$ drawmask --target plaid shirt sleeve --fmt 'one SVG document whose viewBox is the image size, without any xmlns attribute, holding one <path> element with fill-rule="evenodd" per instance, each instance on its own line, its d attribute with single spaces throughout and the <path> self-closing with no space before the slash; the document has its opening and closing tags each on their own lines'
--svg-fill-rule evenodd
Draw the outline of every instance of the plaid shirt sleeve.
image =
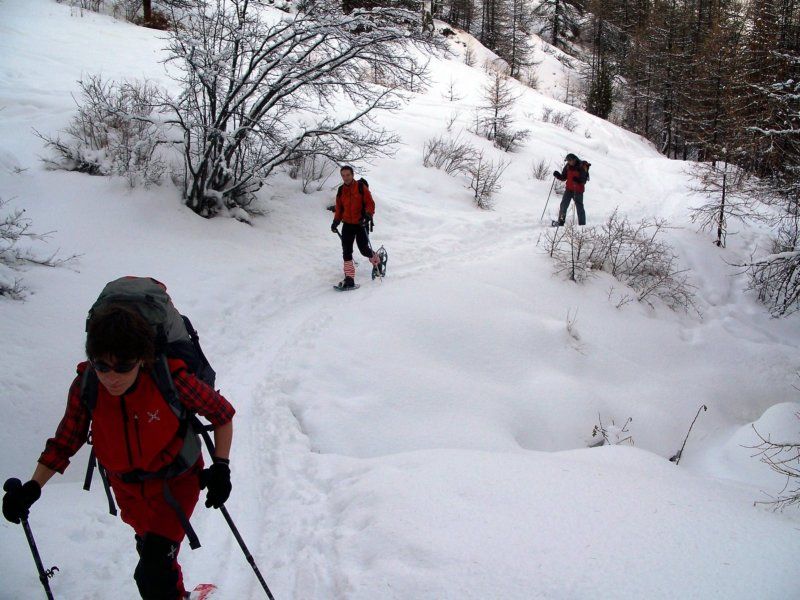
<svg viewBox="0 0 800 600">
<path fill-rule="evenodd" d="M 225 425 L 232 420 L 236 410 L 222 395 L 187 371 L 182 370 L 178 373 L 173 375 L 173 380 L 181 402 L 188 408 L 209 420 L 213 426 Z"/>
<path fill-rule="evenodd" d="M 80 374 L 73 382 L 69 391 L 67 405 L 64 416 L 59 424 L 54 437 L 47 440 L 45 448 L 37 462 L 62 474 L 69 464 L 71 457 L 85 444 L 89 432 L 90 422 L 89 412 L 80 399 L 81 378 Z"/>
</svg>

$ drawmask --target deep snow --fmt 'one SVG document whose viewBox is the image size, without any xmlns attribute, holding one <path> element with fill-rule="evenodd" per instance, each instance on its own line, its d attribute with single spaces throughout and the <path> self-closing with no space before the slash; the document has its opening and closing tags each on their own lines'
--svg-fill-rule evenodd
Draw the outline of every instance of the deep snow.
<svg viewBox="0 0 800 600">
<path fill-rule="evenodd" d="M 237 407 L 230 509 L 277 599 L 382 598 L 789 598 L 800 597 L 795 558 L 800 548 L 797 510 L 776 514 L 752 503 L 780 490 L 783 482 L 752 457 L 753 429 L 785 439 L 800 437 L 796 380 L 799 320 L 772 320 L 726 264 L 746 256 L 766 238 L 759 228 L 743 228 L 722 252 L 687 222 L 692 202 L 686 164 L 665 159 L 639 137 L 578 111 L 575 132 L 533 120 L 544 106 L 569 109 L 550 96 L 523 90 L 516 117 L 534 133 L 508 169 L 494 212 L 475 210 L 462 180 L 421 166 L 423 140 L 443 131 L 449 114 L 460 112 L 455 131 L 467 127 L 485 75 L 453 59 L 430 63 L 435 86 L 396 114 L 380 116 L 403 138 L 395 158 L 379 160 L 366 171 L 378 205 L 374 242 L 390 249 L 389 277 L 369 282 L 367 260 L 359 261 L 360 291 L 342 296 L 329 289 L 342 269 L 338 241 L 328 230 L 333 189 L 304 196 L 296 182 L 277 176 L 263 194 L 269 213 L 248 226 L 226 218 L 204 221 L 182 206 L 172 186 L 130 190 L 121 180 L 45 171 L 37 157 L 44 152 L 31 127 L 50 134 L 67 124 L 78 77 L 98 71 L 109 77 L 149 77 L 165 83 L 158 34 L 87 12 L 84 17 L 50 0 L 5 0 L 0 6 L 0 195 L 28 212 L 36 231 L 56 230 L 48 247 L 82 255 L 71 269 L 29 269 L 23 274 L 32 294 L 25 302 L 0 301 L 0 404 L 7 413 L 0 426 L 0 475 L 26 477 L 62 414 L 66 391 L 82 352 L 84 315 L 104 283 L 123 274 L 152 275 L 167 283 L 178 307 L 191 316 L 219 373 L 218 385 Z M 591 224 L 617 208 L 633 219 L 659 215 L 679 227 L 668 234 L 697 286 L 702 318 L 639 305 L 613 306 L 623 286 L 603 275 L 580 287 L 551 274 L 552 265 L 536 244 L 543 230 L 539 219 L 550 184 L 529 179 L 530 162 L 545 158 L 556 168 L 569 150 L 594 163 L 585 202 Z M 30 518 L 46 565 L 60 566 L 52 587 L 59 598 L 134 598 L 132 537 L 126 526 L 108 515 L 98 481 L 90 495 L 81 490 L 85 449 L 65 475 L 47 485 Z M 188 582 L 215 581 L 222 599 L 258 598 L 257 584 L 219 514 L 200 509 L 194 519 L 204 548 L 182 553 Z M 0 526 L 0 598 L 33 598 L 42 595 L 21 529 L 4 522 Z M 630 416 L 634 446 L 585 449 L 598 414 L 621 425 Z M 698 420 L 678 468 L 669 463 L 699 405 L 710 408 Z M 451 104 L 441 98 L 452 76 L 465 99 Z M 575 339 L 566 330 L 567 312 L 577 315 Z M 543 72 L 543 91 L 559 89 Z M 486 141 L 473 141 L 500 157 Z"/>
</svg>

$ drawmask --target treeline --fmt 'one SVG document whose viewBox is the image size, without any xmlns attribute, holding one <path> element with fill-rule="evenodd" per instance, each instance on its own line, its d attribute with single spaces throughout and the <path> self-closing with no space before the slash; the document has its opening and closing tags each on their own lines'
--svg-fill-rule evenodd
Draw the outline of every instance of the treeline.
<svg viewBox="0 0 800 600">
<path fill-rule="evenodd" d="M 625 127 L 653 141 L 664 154 L 675 158 L 728 161 L 762 176 L 798 162 L 798 81 L 800 77 L 800 0 L 788 0 L 543 0 L 536 2 L 513 0 L 444 0 L 435 4 L 434 15 L 470 32 L 517 69 L 529 61 L 527 42 L 519 43 L 518 31 L 538 33 L 551 43 L 575 54 L 584 49 L 590 68 L 586 75 L 585 109 L 605 119 L 613 115 Z"/>
</svg>

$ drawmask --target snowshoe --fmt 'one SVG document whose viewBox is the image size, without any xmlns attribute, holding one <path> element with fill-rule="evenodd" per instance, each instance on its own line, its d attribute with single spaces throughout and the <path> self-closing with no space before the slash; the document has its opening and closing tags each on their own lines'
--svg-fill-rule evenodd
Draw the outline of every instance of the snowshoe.
<svg viewBox="0 0 800 600">
<path fill-rule="evenodd" d="M 342 281 L 332 287 L 339 291 L 348 291 L 357 289 L 361 286 L 355 283 L 352 277 L 346 277 Z"/>
<path fill-rule="evenodd" d="M 193 591 L 187 593 L 185 597 L 188 600 L 206 600 L 211 599 L 217 589 L 216 585 L 207 583 L 205 584 L 200 584 L 195 587 Z"/>
<path fill-rule="evenodd" d="M 385 248 L 381 246 L 376 253 L 380 259 L 378 264 L 373 266 L 372 275 L 372 279 L 381 278 L 385 277 L 386 271 L 386 267 L 388 260 L 388 253 Z"/>
<path fill-rule="evenodd" d="M 564 226 L 563 224 L 556 220 L 552 220 L 554 221 L 551 221 L 551 226 L 554 227 L 560 227 Z"/>
</svg>

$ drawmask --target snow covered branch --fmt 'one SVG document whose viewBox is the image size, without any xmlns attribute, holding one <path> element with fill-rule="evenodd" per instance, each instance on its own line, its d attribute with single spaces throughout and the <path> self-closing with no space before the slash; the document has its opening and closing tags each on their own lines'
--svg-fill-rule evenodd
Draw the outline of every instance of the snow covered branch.
<svg viewBox="0 0 800 600">
<path fill-rule="evenodd" d="M 21 209 L 13 209 L 0 219 L 0 297 L 7 297 L 13 299 L 24 299 L 26 289 L 22 283 L 22 278 L 17 273 L 27 265 L 34 265 L 54 267 L 62 266 L 74 260 L 78 257 L 74 255 L 65 258 L 57 258 L 58 250 L 46 255 L 39 254 L 29 247 L 20 247 L 22 242 L 45 242 L 52 232 L 38 233 L 31 231 L 32 220 L 24 216 L 25 211 Z M 0 198 L 0 209 L 5 210 L 10 201 Z"/>
</svg>

